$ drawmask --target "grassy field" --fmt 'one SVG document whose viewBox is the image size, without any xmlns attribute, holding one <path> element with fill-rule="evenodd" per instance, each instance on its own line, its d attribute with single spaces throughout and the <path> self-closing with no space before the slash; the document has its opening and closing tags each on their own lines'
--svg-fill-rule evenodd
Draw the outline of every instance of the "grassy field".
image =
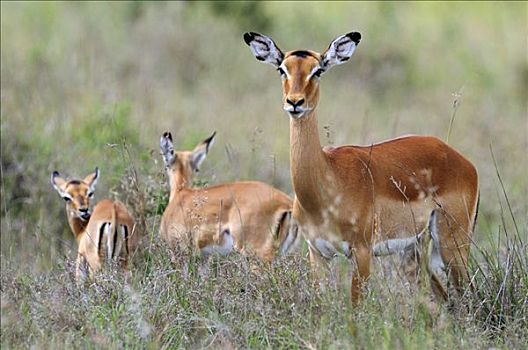
<svg viewBox="0 0 528 350">
<path fill-rule="evenodd" d="M 191 3 L 124 3 L 1 2 L 1 348 L 123 348 L 373 348 L 380 349 L 447 348 L 524 348 L 528 342 L 528 82 L 527 3 Z M 346 261 L 337 259 L 325 291 L 313 286 L 306 251 L 266 267 L 253 259 L 236 255 L 203 259 L 182 251 L 174 265 L 170 263 L 166 249 L 158 239 L 158 224 L 169 194 L 158 148 L 159 135 L 170 129 L 178 148 L 187 150 L 215 130 L 219 133 L 200 174 L 199 185 L 250 179 L 263 180 L 291 194 L 289 171 L 289 123 L 281 109 L 279 76 L 271 68 L 257 63 L 242 39 L 243 31 L 257 31 L 272 36 L 282 49 L 307 48 L 323 51 L 334 37 L 353 30 L 361 32 L 363 39 L 352 59 L 323 77 L 318 115 L 323 144 L 367 144 L 403 134 L 428 134 L 447 139 L 450 120 L 454 120 L 448 142 L 474 163 L 480 173 L 481 199 L 471 263 L 478 290 L 467 295 L 467 308 L 450 311 L 445 306 L 432 303 L 428 291 L 409 286 L 396 267 L 399 260 L 375 261 L 367 297 L 357 309 L 350 306 Z M 84 176 L 98 166 L 102 172 L 95 198 L 117 198 L 127 203 L 146 231 L 144 250 L 134 258 L 134 276 L 126 286 L 120 276 L 110 275 L 83 291 L 73 284 L 73 262 L 76 246 L 66 221 L 63 204 L 48 181 L 54 169 L 74 178 Z"/>
</svg>

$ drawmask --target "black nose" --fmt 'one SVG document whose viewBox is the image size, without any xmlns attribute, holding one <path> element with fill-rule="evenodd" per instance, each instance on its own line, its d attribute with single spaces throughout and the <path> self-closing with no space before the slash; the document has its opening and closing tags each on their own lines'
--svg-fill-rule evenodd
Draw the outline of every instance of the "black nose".
<svg viewBox="0 0 528 350">
<path fill-rule="evenodd" d="M 291 105 L 295 108 L 302 105 L 303 104 L 305 100 L 302 98 L 296 102 L 290 101 L 292 100 L 287 99 L 286 102 Z"/>
</svg>

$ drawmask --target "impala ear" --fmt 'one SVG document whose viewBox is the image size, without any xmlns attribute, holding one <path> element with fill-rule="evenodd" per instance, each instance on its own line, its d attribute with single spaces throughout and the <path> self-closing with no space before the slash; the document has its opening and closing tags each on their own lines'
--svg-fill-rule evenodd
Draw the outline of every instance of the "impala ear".
<svg viewBox="0 0 528 350">
<path fill-rule="evenodd" d="M 245 33 L 243 37 L 245 42 L 250 48 L 253 54 L 257 60 L 265 62 L 270 64 L 278 68 L 284 59 L 284 55 L 271 38 L 267 37 L 267 36 L 252 32 L 247 32 L 249 33 Z"/>
<path fill-rule="evenodd" d="M 198 171 L 201 164 L 205 159 L 210 148 L 213 144 L 216 136 L 216 130 L 213 134 L 196 146 L 192 152 L 191 165 L 194 171 Z"/>
<path fill-rule="evenodd" d="M 341 36 L 332 41 L 327 50 L 323 53 L 322 58 L 322 64 L 323 68 L 328 69 L 335 65 L 337 65 L 347 62 L 353 54 L 355 50 L 361 39 L 361 34 L 358 32 L 351 32 Z"/>
<path fill-rule="evenodd" d="M 164 132 L 160 139 L 160 149 L 163 160 L 166 167 L 170 167 L 173 163 L 175 158 L 176 158 L 174 150 L 174 148 L 172 140 L 172 136 L 170 132 Z"/>
<path fill-rule="evenodd" d="M 98 167 L 96 167 L 94 173 L 91 174 L 85 177 L 83 181 L 89 186 L 89 194 L 93 193 L 95 191 L 95 187 L 98 181 L 100 172 L 99 171 Z"/>
<path fill-rule="evenodd" d="M 63 197 L 65 196 L 65 193 L 63 189 L 66 183 L 66 182 L 60 175 L 57 171 L 54 171 L 51 175 L 51 183 L 55 190 Z"/>
</svg>

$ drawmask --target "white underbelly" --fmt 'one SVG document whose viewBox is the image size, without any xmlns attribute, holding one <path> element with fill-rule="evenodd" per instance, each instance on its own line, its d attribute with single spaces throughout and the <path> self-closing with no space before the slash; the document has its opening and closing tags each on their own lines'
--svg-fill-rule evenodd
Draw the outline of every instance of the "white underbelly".
<svg viewBox="0 0 528 350">
<path fill-rule="evenodd" d="M 331 259 L 339 255 L 343 255 L 347 258 L 351 256 L 351 247 L 349 243 L 344 241 L 336 241 L 332 242 L 319 238 L 312 240 L 307 240 L 308 245 L 322 256 L 328 259 Z"/>
<path fill-rule="evenodd" d="M 206 246 L 201 249 L 201 253 L 206 256 L 212 254 L 226 255 L 230 254 L 233 249 L 234 245 L 234 241 L 232 235 L 227 231 L 223 231 L 220 244 L 210 244 Z"/>
</svg>

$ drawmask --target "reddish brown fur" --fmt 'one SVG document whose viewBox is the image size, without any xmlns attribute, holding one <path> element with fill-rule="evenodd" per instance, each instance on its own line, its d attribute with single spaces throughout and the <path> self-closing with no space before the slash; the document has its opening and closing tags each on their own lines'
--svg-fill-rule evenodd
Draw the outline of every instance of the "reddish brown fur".
<svg viewBox="0 0 528 350">
<path fill-rule="evenodd" d="M 122 202 L 105 199 L 97 203 L 94 209 L 86 229 L 81 236 L 78 249 L 77 268 L 77 278 L 80 279 L 80 275 L 83 264 L 87 264 L 91 276 L 102 268 L 105 261 L 106 238 L 103 234 L 101 244 L 102 248 L 98 252 L 97 245 L 99 231 L 103 223 L 110 223 L 112 228 L 112 234 L 114 229 L 120 230 L 122 224 L 127 227 L 129 237 L 134 236 L 134 220 Z M 118 232 L 117 239 L 123 241 L 120 243 L 116 243 L 117 246 L 121 245 L 119 252 L 115 253 L 121 267 L 126 271 L 128 271 L 129 250 L 123 246 L 129 242 L 125 242 L 121 232 Z"/>
<path fill-rule="evenodd" d="M 105 259 L 106 245 L 107 240 L 106 233 L 101 237 L 100 232 L 102 225 L 111 224 L 113 234 L 115 229 L 119 230 L 125 225 L 129 234 L 126 243 L 120 231 L 116 236 L 115 255 L 124 271 L 128 271 L 128 257 L 136 249 L 137 237 L 135 230 L 134 220 L 122 202 L 105 199 L 96 204 L 91 214 L 87 214 L 90 204 L 89 192 L 93 192 L 98 175 L 97 169 L 96 172 L 88 176 L 83 180 L 64 181 L 56 172 L 52 176 L 52 184 L 62 197 L 69 198 L 65 205 L 69 224 L 76 239 L 78 246 L 76 277 L 78 281 L 82 281 L 87 275 L 91 276 L 101 269 Z"/>
<path fill-rule="evenodd" d="M 290 123 L 290 165 L 295 197 L 292 216 L 300 225 L 306 239 L 312 242 L 319 238 L 337 245 L 342 241 L 348 242 L 354 249 L 358 269 L 353 273 L 351 293 L 353 303 L 358 301 L 362 284 L 368 279 L 372 244 L 378 241 L 418 233 L 424 228 L 432 209 L 439 207 L 443 209 L 438 221 L 438 226 L 442 245 L 441 252 L 445 265 L 449 266 L 453 283 L 459 288 L 468 281 L 467 262 L 474 220 L 476 216 L 478 193 L 478 177 L 475 167 L 455 150 L 435 137 L 411 136 L 390 140 L 370 146 L 348 146 L 321 149 L 317 119 L 315 111 L 319 97 L 319 78 L 308 79 L 310 73 L 319 66 L 325 55 L 310 51 L 311 55 L 299 56 L 292 53 L 285 54 L 280 66 L 290 75 L 282 79 L 284 107 L 291 107 L 291 102 L 299 104 L 305 111 L 299 116 L 291 114 Z M 310 244 L 310 256 L 314 265 L 319 265 L 324 259 Z M 254 37 L 263 37 L 255 33 L 247 33 L 244 38 L 250 47 Z M 280 52 L 270 40 L 268 52 Z M 274 64 L 271 59 L 267 63 Z"/>
<path fill-rule="evenodd" d="M 235 249 L 242 252 L 249 251 L 265 261 L 270 261 L 274 259 L 281 243 L 285 240 L 291 225 L 290 221 L 280 222 L 284 213 L 291 212 L 292 202 L 288 196 L 280 191 L 266 184 L 259 182 L 238 182 L 218 185 L 202 189 L 192 189 L 187 187 L 192 183 L 193 170 L 191 165 L 193 154 L 202 150 L 207 146 L 202 143 L 195 150 L 175 152 L 174 160 L 167 169 L 169 177 L 171 193 L 169 203 L 162 217 L 160 231 L 162 238 L 174 248 L 180 248 L 189 244 L 199 249 L 210 246 L 220 246 L 224 245 L 222 233 L 227 230 L 232 236 Z"/>
</svg>

